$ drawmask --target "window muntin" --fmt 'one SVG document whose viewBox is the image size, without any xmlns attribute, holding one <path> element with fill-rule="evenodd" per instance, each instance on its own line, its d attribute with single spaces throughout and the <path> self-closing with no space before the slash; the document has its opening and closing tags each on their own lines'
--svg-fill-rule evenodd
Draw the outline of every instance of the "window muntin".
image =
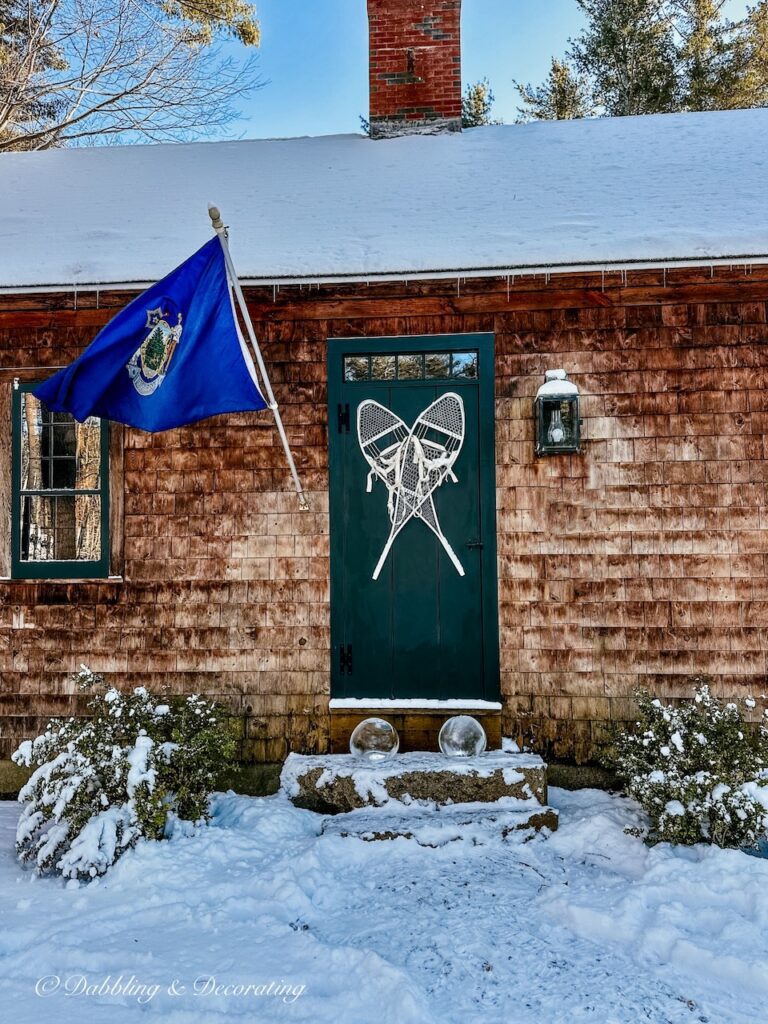
<svg viewBox="0 0 768 1024">
<path fill-rule="evenodd" d="M 32 385 L 19 384 L 14 390 L 12 435 L 13 447 L 12 576 L 22 578 L 105 577 L 108 573 L 108 492 L 107 481 L 108 447 L 106 422 L 93 417 L 80 424 L 69 414 L 51 412 L 31 394 Z"/>
</svg>

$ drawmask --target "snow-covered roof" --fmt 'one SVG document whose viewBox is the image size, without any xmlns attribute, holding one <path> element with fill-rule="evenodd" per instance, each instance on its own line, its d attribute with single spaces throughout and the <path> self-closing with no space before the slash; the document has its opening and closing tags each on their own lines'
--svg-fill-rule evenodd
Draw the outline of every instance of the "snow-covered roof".
<svg viewBox="0 0 768 1024">
<path fill-rule="evenodd" d="M 542 123 L 481 128 L 459 134 L 372 141 L 356 135 L 293 139 L 77 149 L 0 155 L 0 288 L 78 287 L 154 282 L 211 237 L 206 204 L 216 202 L 231 228 L 231 248 L 241 278 L 247 281 L 358 279 L 422 275 L 520 272 L 529 269 L 756 260 L 768 254 L 766 187 L 768 180 L 768 109 Z"/>
</svg>

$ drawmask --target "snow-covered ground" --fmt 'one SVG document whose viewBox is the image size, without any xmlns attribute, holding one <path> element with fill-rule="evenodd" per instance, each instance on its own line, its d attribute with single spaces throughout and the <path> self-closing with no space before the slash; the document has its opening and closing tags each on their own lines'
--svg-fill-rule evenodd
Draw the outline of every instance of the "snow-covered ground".
<svg viewBox="0 0 768 1024">
<path fill-rule="evenodd" d="M 648 847 L 622 830 L 641 819 L 632 801 L 594 791 L 549 793 L 562 818 L 558 833 L 524 842 L 520 835 L 503 840 L 489 833 L 478 845 L 460 841 L 429 849 L 407 839 L 371 843 L 319 833 L 323 818 L 295 808 L 282 797 L 260 799 L 217 795 L 213 825 L 194 837 L 147 845 L 126 855 L 106 879 L 88 885 L 37 878 L 14 861 L 13 836 L 19 806 L 0 803 L 0 1018 L 19 1024 L 113 1024 L 157 1020 L 174 1024 L 293 1021 L 317 1024 L 459 1024 L 560 1024 L 590 1021 L 596 1024 L 760 1024 L 768 1006 L 768 861 L 710 848 Z M 239 994 L 226 986 L 255 986 Z"/>
</svg>

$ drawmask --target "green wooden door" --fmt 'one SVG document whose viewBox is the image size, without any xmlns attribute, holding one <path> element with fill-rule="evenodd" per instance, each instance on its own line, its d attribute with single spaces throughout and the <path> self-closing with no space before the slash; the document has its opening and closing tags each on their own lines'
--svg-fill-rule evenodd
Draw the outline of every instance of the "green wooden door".
<svg viewBox="0 0 768 1024">
<path fill-rule="evenodd" d="M 332 693 L 334 697 L 498 700 L 499 688 L 495 524 L 494 387 L 492 334 L 409 338 L 339 339 L 329 340 L 329 387 Z M 372 577 L 390 541 L 378 578 Z"/>
</svg>

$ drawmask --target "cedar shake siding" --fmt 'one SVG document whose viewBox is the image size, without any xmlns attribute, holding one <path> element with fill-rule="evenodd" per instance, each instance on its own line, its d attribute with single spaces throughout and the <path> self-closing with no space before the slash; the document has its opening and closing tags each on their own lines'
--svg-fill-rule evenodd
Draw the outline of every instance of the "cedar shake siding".
<svg viewBox="0 0 768 1024">
<path fill-rule="evenodd" d="M 153 437 L 122 427 L 114 431 L 110 457 L 113 579 L 94 582 L 0 581 L 0 759 L 44 726 L 47 717 L 79 710 L 69 678 L 83 661 L 121 686 L 143 684 L 180 693 L 197 691 L 225 703 L 241 726 L 241 756 L 247 761 L 277 761 L 291 751 L 324 751 L 330 743 L 327 338 L 495 333 L 499 614 L 503 732 L 527 741 L 546 757 L 593 760 L 612 723 L 632 718 L 632 689 L 645 685 L 663 699 L 688 695 L 698 677 L 708 677 L 717 696 L 735 697 L 765 687 L 768 631 L 768 474 L 765 447 L 768 436 L 768 268 L 719 267 L 597 274 L 389 283 L 246 289 L 249 303 L 312 510 L 301 514 L 269 412 L 224 416 Z M 83 292 L 72 294 L 0 295 L 0 509 L 0 575 L 9 576 L 9 412 L 13 379 L 33 380 L 74 359 L 130 294 Z M 563 367 L 582 392 L 582 451 L 575 455 L 535 458 L 533 400 L 547 369 Z"/>
</svg>

